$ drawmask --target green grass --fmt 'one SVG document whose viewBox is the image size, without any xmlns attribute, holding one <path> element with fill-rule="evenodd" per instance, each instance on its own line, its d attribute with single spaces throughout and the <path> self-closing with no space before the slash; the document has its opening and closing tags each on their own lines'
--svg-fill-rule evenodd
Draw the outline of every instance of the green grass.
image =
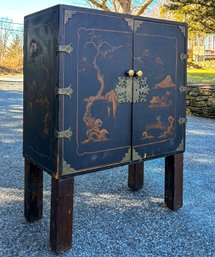
<svg viewBox="0 0 215 257">
<path fill-rule="evenodd" d="M 215 69 L 188 69 L 187 73 L 187 82 L 189 83 L 193 83 L 200 84 L 202 83 L 207 84 L 211 84 L 215 85 Z"/>
</svg>

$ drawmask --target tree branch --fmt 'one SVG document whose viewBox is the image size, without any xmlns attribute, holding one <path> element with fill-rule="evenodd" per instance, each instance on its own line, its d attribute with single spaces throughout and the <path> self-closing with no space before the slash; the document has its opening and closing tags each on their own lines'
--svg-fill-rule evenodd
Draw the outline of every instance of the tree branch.
<svg viewBox="0 0 215 257">
<path fill-rule="evenodd" d="M 207 32 L 212 33 L 214 33 L 214 26 L 212 25 L 210 25 L 203 21 L 199 21 L 199 22 L 203 27 L 202 31 L 205 32 L 205 27 L 207 30 Z"/>
<path fill-rule="evenodd" d="M 106 5 L 107 0 L 102 0 L 102 6 L 105 5 Z"/>
<path fill-rule="evenodd" d="M 100 3 L 95 0 L 86 0 L 91 3 L 95 6 L 101 9 L 108 11 L 109 11 L 111 10 L 107 7 L 106 2 L 108 0 L 103 0 L 102 3 Z"/>
<path fill-rule="evenodd" d="M 116 0 L 113 0 L 112 2 L 115 12 L 119 11 L 117 9 Z"/>
<path fill-rule="evenodd" d="M 124 14 L 125 13 L 131 13 L 131 0 L 117 0 L 117 1 L 121 7 Z"/>
<path fill-rule="evenodd" d="M 123 8 L 124 2 L 123 0 L 118 0 L 119 3 L 122 8 Z"/>
<path fill-rule="evenodd" d="M 136 16 L 137 15 L 140 16 L 140 15 L 144 13 L 144 12 L 147 8 L 153 1 L 154 0 L 147 0 L 140 8 L 137 12 Z"/>
</svg>

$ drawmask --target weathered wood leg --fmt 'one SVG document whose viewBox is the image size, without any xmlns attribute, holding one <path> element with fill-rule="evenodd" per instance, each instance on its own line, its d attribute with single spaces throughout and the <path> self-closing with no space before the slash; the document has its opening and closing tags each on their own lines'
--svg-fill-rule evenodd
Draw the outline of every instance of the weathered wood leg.
<svg viewBox="0 0 215 257">
<path fill-rule="evenodd" d="M 182 207 L 183 203 L 183 154 L 178 154 L 170 156 L 169 156 L 165 158 L 165 202 L 168 208 L 172 210 L 176 210 Z"/>
<path fill-rule="evenodd" d="M 25 165 L 24 194 L 24 215 L 27 221 L 32 222 L 33 222 L 42 218 L 43 200 L 43 170 L 42 170 L 33 164 L 26 160 L 25 161 Z"/>
<path fill-rule="evenodd" d="M 135 191 L 141 189 L 143 187 L 144 179 L 144 165 L 143 161 L 140 161 L 140 162 L 132 164 L 129 165 L 128 176 L 128 187 L 129 187 Z"/>
<path fill-rule="evenodd" d="M 58 180 L 53 177 L 52 176 L 51 197 L 51 206 L 50 229 L 50 241 L 51 249 L 56 252 L 59 253 L 63 252 L 71 247 L 72 241 L 72 233 L 73 211 L 73 205 L 74 183 L 74 178 L 71 178 L 63 180 Z"/>
</svg>

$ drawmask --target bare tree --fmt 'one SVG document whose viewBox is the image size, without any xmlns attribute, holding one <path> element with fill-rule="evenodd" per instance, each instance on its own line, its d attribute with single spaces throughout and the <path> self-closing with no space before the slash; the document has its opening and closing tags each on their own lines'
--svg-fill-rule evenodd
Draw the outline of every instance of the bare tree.
<svg viewBox="0 0 215 257">
<path fill-rule="evenodd" d="M 14 71 L 19 71 L 22 69 L 23 57 L 23 34 L 19 33 L 16 33 L 10 44 L 7 48 L 4 59 L 4 67 L 5 67 Z"/>
<path fill-rule="evenodd" d="M 9 38 L 12 32 L 12 20 L 8 18 L 0 18 L 0 60 L 1 62 L 4 57 L 6 52 L 6 49 L 8 44 Z"/>
<path fill-rule="evenodd" d="M 90 5 L 106 11 L 113 11 L 123 13 L 134 14 L 139 16 L 143 14 L 145 11 L 155 0 L 136 1 L 137 0 L 86 0 Z"/>
</svg>

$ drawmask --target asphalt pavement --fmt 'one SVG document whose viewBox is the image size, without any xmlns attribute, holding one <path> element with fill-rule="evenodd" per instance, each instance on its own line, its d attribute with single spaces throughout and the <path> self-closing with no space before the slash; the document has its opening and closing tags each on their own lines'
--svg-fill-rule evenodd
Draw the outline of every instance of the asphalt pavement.
<svg viewBox="0 0 215 257">
<path fill-rule="evenodd" d="M 173 257 L 177 256 L 184 257 L 190 256 L 197 257 L 215 257 L 215 120 L 188 116 L 186 150 L 184 157 L 184 206 L 176 212 L 169 211 L 164 204 L 164 158 L 145 162 L 145 179 L 144 188 L 136 192 L 132 192 L 127 186 L 127 167 L 125 166 L 76 177 L 75 182 L 73 245 L 72 249 L 66 252 L 61 256 L 94 257 L 138 257 L 149 256 L 153 257 L 164 256 Z M 0 256 L 5 257 L 9 256 L 14 257 L 43 257 L 56 256 L 50 251 L 49 242 L 50 195 L 50 176 L 45 173 L 44 184 L 44 204 L 43 219 L 34 223 L 27 223 L 24 218 L 23 211 L 23 189 L 24 185 L 22 147 L 22 120 L 23 114 L 22 101 L 22 81 L 12 80 L 12 84 L 6 79 L 0 79 L 0 209 Z"/>
</svg>

